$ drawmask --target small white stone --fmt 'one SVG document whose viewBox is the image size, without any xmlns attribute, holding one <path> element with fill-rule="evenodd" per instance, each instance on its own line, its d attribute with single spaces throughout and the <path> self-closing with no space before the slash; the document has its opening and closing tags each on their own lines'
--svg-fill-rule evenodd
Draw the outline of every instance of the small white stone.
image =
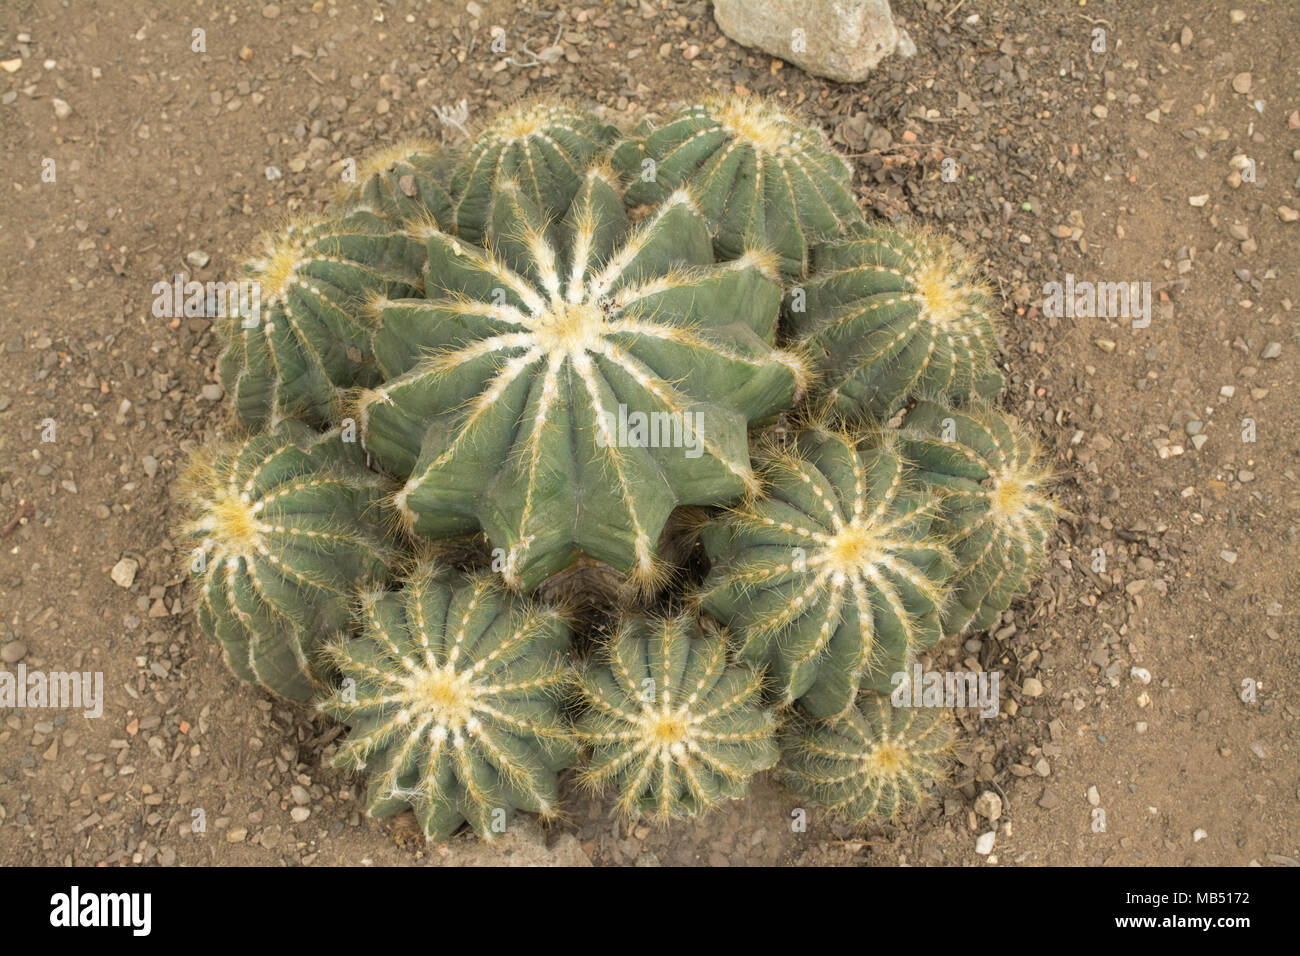
<svg viewBox="0 0 1300 956">
<path fill-rule="evenodd" d="M 1135 666 L 1131 668 L 1131 677 L 1145 685 L 1150 684 L 1152 677 L 1150 671 L 1145 668 Z"/>
<path fill-rule="evenodd" d="M 996 822 L 1002 815 L 1002 801 L 999 795 L 991 791 L 984 791 L 975 801 L 974 808 L 976 813 L 992 822 Z"/>
<path fill-rule="evenodd" d="M 1197 828 L 1192 834 L 1194 842 L 1199 842 L 1207 837 L 1208 833 L 1202 828 Z"/>
<path fill-rule="evenodd" d="M 119 587 L 128 588 L 132 586 L 139 564 L 133 559 L 124 557 L 115 564 L 110 573 L 111 578 Z"/>
<path fill-rule="evenodd" d="M 1044 691 L 1042 683 L 1036 678 L 1030 678 L 1026 679 L 1023 683 L 1022 688 L 1022 693 L 1027 697 L 1037 697 L 1042 695 Z"/>
<path fill-rule="evenodd" d="M 1201 207 L 1205 206 L 1209 198 L 1209 194 L 1200 194 L 1202 195 L 1192 196 L 1188 199 L 1190 205 L 1194 207 Z"/>
<path fill-rule="evenodd" d="M 304 822 L 309 818 L 311 814 L 310 808 L 302 806 L 296 806 L 291 809 L 290 814 L 292 821 L 300 823 Z"/>
<path fill-rule="evenodd" d="M 980 835 L 977 839 L 975 847 L 975 852 L 982 856 L 987 856 L 993 851 L 996 835 L 996 831 L 990 831 Z"/>
<path fill-rule="evenodd" d="M 1098 807 L 1100 804 L 1100 800 L 1099 793 L 1095 785 L 1089 787 L 1086 793 L 1088 803 L 1093 807 Z"/>
</svg>

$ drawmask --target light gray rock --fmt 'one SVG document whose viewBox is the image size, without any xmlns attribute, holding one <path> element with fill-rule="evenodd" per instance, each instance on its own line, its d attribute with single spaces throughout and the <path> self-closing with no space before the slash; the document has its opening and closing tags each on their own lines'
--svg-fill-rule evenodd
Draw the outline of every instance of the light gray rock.
<svg viewBox="0 0 1300 956">
<path fill-rule="evenodd" d="M 883 58 L 895 52 L 901 40 L 887 0 L 714 0 L 714 14 L 719 27 L 728 37 L 745 46 L 753 47 L 792 63 L 810 73 L 842 82 L 858 82 L 866 78 Z"/>
</svg>

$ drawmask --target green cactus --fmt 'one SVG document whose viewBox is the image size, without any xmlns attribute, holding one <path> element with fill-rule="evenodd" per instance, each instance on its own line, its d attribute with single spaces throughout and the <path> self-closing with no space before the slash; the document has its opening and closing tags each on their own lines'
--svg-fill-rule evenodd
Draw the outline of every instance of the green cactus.
<svg viewBox="0 0 1300 956">
<path fill-rule="evenodd" d="M 561 216 L 583 184 L 585 170 L 606 153 L 618 133 L 615 128 L 602 123 L 586 111 L 561 104 L 535 102 L 522 104 L 498 116 L 474 137 L 474 144 L 456 169 L 451 180 L 452 192 L 457 198 L 456 233 L 468 241 L 478 243 L 486 237 L 498 184 L 515 181 L 546 216 Z"/>
<path fill-rule="evenodd" d="M 428 228 L 427 299 L 376 301 L 375 354 L 387 380 L 377 388 L 362 391 L 356 409 L 367 449 L 385 469 L 408 480 L 394 501 L 408 528 L 431 539 L 486 530 L 507 584 L 528 589 L 585 555 L 615 566 L 649 588 L 663 571 L 655 559 L 661 530 L 677 504 L 709 505 L 733 501 L 753 485 L 746 425 L 787 408 L 804 379 L 801 356 L 772 347 L 780 291 L 770 259 L 757 252 L 714 266 L 704 221 L 685 193 L 676 193 L 633 229 L 607 170 L 591 169 L 562 220 L 549 223 L 523 190 L 499 183 L 490 217 L 490 252 Z"/>
<path fill-rule="evenodd" d="M 686 188 L 708 220 L 718 256 L 723 259 L 737 258 L 756 246 L 766 246 L 777 254 L 783 276 L 797 277 L 807 273 L 810 249 L 815 240 L 839 234 L 847 224 L 862 220 L 851 190 L 851 167 L 829 146 L 823 133 L 800 124 L 774 105 L 756 98 L 726 97 L 683 109 L 657 131 L 644 127 L 617 147 L 611 161 L 628 184 L 626 199 L 631 206 L 656 204 L 680 188 Z"/>
<path fill-rule="evenodd" d="M 183 483 L 189 519 L 180 529 L 195 545 L 190 565 L 199 585 L 198 616 L 202 629 L 220 643 L 232 672 L 290 700 L 308 700 L 319 690 L 329 668 L 317 653 L 324 641 L 348 626 L 352 588 L 383 580 L 392 554 L 378 513 L 388 485 L 366 467 L 358 443 L 343 441 L 338 430 L 321 436 L 297 421 L 286 420 L 270 433 L 195 455 Z"/>
<path fill-rule="evenodd" d="M 774 719 L 760 706 L 761 675 L 745 664 L 728 664 L 726 636 L 702 631 L 696 618 L 684 615 L 671 618 L 629 617 L 606 647 L 605 660 L 583 673 L 580 696 L 587 709 L 577 725 L 577 736 L 591 751 L 582 773 L 584 782 L 597 789 L 613 783 L 619 788 L 618 809 L 629 816 L 644 815 L 656 821 L 702 813 L 722 800 L 744 797 L 752 774 L 773 767 L 778 759 Z"/>
<path fill-rule="evenodd" d="M 1042 464 L 1037 446 L 1011 418 L 982 403 L 962 409 L 922 400 L 904 418 L 900 448 L 925 481 L 945 492 L 943 531 L 954 552 L 956 568 L 949 600 L 942 611 L 945 634 L 987 630 L 1026 586 L 1028 578 L 1040 571 L 1046 562 L 1046 544 L 1054 528 L 1059 509 L 1046 493 L 1052 477 Z"/>
<path fill-rule="evenodd" d="M 344 680 L 319 706 L 321 710 L 352 728 L 336 757 L 336 766 L 367 770 L 372 776 L 367 799 L 367 813 L 381 819 L 411 806 L 427 838 L 444 841 L 465 821 L 485 840 L 499 836 L 517 809 L 552 817 L 558 804 L 558 771 L 571 765 L 577 751 L 559 710 L 573 678 L 565 658 L 569 630 L 560 611 L 531 606 L 503 591 L 485 576 L 465 578 L 427 563 L 416 566 L 399 592 L 373 592 L 362 597 L 362 635 L 332 648 L 332 656 Z"/>
<path fill-rule="evenodd" d="M 814 397 L 839 414 L 859 422 L 883 422 L 913 394 L 942 395 L 956 401 L 993 397 L 1002 389 L 1002 377 L 991 362 L 998 345 L 987 307 L 988 293 L 975 276 L 972 265 L 938 234 L 870 226 L 856 229 L 851 235 L 816 246 L 813 271 L 808 283 L 789 292 L 784 311 L 788 332 L 819 364 L 819 388 Z"/>
<path fill-rule="evenodd" d="M 236 414 L 246 427 L 257 429 L 282 417 L 297 417 L 320 427 L 331 423 L 340 389 L 376 382 L 369 331 L 359 319 L 364 298 L 377 294 L 404 296 L 418 294 L 424 253 L 422 245 L 370 211 L 358 208 L 340 218 L 294 224 L 268 239 L 263 255 L 245 266 L 250 278 L 259 285 L 259 315 L 226 315 L 218 328 L 226 347 L 218 363 L 222 384 L 233 395 Z"/>
<path fill-rule="evenodd" d="M 371 209 L 393 222 L 410 223 L 434 222 L 443 228 L 451 228 L 454 222 L 454 202 L 447 188 L 455 161 L 436 141 L 417 139 L 379 150 L 366 158 L 357 170 L 356 182 L 342 193 L 341 202 L 346 206 L 359 206 Z"/>
<path fill-rule="evenodd" d="M 786 704 L 797 700 L 813 717 L 833 717 L 849 708 L 860 688 L 888 689 L 891 675 L 907 668 L 913 652 L 931 646 L 940 638 L 939 613 L 951 568 L 945 548 L 930 528 L 939 506 L 936 497 L 906 477 L 902 463 L 881 435 L 874 439 L 881 447 L 845 434 L 816 429 L 804 432 L 791 450 L 768 449 L 764 473 L 767 497 L 745 503 L 705 530 L 702 541 L 713 565 L 699 598 L 705 611 L 736 629 L 743 641 L 739 657 L 768 667 L 768 676 Z"/>
<path fill-rule="evenodd" d="M 787 785 L 795 794 L 852 825 L 896 820 L 906 808 L 922 804 L 928 787 L 946 776 L 952 745 L 951 719 L 942 708 L 896 708 L 886 696 L 864 695 L 856 706 L 831 721 L 812 721 L 798 717 L 782 738 L 782 769 Z"/>
</svg>

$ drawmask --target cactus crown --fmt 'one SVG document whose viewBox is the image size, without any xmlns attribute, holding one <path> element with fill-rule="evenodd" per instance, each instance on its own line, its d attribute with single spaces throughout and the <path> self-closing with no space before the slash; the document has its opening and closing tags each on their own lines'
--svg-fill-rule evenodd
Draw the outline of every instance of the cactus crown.
<svg viewBox="0 0 1300 956">
<path fill-rule="evenodd" d="M 815 240 L 836 234 L 862 218 L 850 189 L 851 171 L 843 159 L 828 148 L 824 134 L 800 124 L 773 104 L 753 97 L 720 97 L 680 111 L 661 128 L 629 139 L 614 150 L 613 163 L 629 184 L 626 199 L 633 206 L 658 202 L 678 188 L 688 188 L 708 220 L 718 256 L 732 259 L 758 243 L 775 251 L 783 275 L 801 276 L 808 268 L 809 250 Z"/>
<path fill-rule="evenodd" d="M 791 790 L 849 823 L 897 819 L 906 808 L 922 803 L 928 786 L 942 777 L 950 759 L 952 737 L 951 722 L 946 712 L 936 709 L 894 707 L 887 697 L 867 696 L 845 713 L 827 722 L 798 719 L 792 724 L 783 743 L 782 767 Z"/>
<path fill-rule="evenodd" d="M 943 612 L 945 633 L 989 627 L 1045 561 L 1046 544 L 1060 510 L 1046 492 L 1052 480 L 1036 445 L 1014 421 L 986 404 L 974 403 L 964 409 L 929 400 L 918 402 L 903 421 L 900 444 L 919 477 L 945 494 L 944 531 L 958 558 L 950 601 Z"/>
<path fill-rule="evenodd" d="M 776 764 L 775 723 L 760 706 L 760 673 L 742 664 L 728 664 L 726 638 L 719 634 L 703 634 L 693 617 L 660 618 L 628 618 L 607 646 L 603 662 L 584 673 L 579 694 L 588 709 L 577 726 L 578 737 L 591 749 L 591 759 L 582 771 L 584 781 L 596 788 L 615 782 L 619 789 L 618 808 L 627 815 L 644 814 L 657 821 L 702 812 L 722 799 L 742 796 L 753 773 Z"/>
<path fill-rule="evenodd" d="M 536 101 L 521 103 L 502 114 L 477 133 L 469 152 L 452 175 L 451 189 L 458 198 L 456 213 L 457 234 L 471 242 L 480 242 L 488 232 L 494 192 L 500 184 L 516 181 L 527 193 L 531 201 L 546 215 L 561 215 L 583 183 L 583 172 L 606 152 L 618 132 L 588 112 L 563 104 Z"/>
<path fill-rule="evenodd" d="M 910 395 L 933 394 L 961 401 L 990 396 L 1001 388 L 1001 376 L 990 363 L 998 342 L 986 306 L 988 291 L 971 266 L 941 235 L 867 226 L 815 248 L 813 275 L 797 297 L 793 291 L 787 299 L 786 317 L 791 334 L 823 362 L 824 374 L 817 397 L 838 414 L 857 421 L 873 422 L 886 420 Z"/>
<path fill-rule="evenodd" d="M 360 305 L 366 296 L 379 292 L 392 295 L 413 295 L 420 286 L 420 248 L 391 224 L 359 206 L 340 218 L 312 220 L 288 226 L 282 234 L 268 240 L 264 253 L 247 264 L 250 277 L 259 284 L 260 312 L 257 316 L 229 314 L 218 329 L 226 346 L 218 365 L 224 387 L 234 396 L 236 413 L 246 427 L 260 427 L 284 417 L 298 417 L 318 427 L 331 423 L 340 389 L 375 382 L 369 331 L 360 319 Z"/>
<path fill-rule="evenodd" d="M 380 818 L 411 805 L 428 836 L 442 840 L 465 821 L 487 839 L 499 833 L 516 808 L 551 815 L 558 797 L 557 771 L 572 762 L 574 749 L 558 708 L 572 675 L 563 661 L 568 633 L 562 614 L 554 610 L 534 608 L 511 597 L 485 577 L 465 579 L 429 565 L 417 565 L 399 593 L 371 592 L 361 598 L 362 635 L 332 647 L 330 655 L 346 680 L 320 707 L 353 727 L 337 756 L 337 765 L 369 769 L 374 775 L 368 803 L 369 813 Z"/>
<path fill-rule="evenodd" d="M 219 448 L 192 460 L 183 485 L 191 517 L 180 529 L 200 550 L 190 567 L 200 579 L 199 618 L 205 629 L 220 641 L 232 670 L 282 696 L 302 700 L 311 698 L 326 673 L 316 655 L 321 642 L 348 625 L 352 588 L 382 580 L 394 551 L 380 528 L 379 502 L 388 489 L 382 478 L 365 468 L 357 445 L 341 441 L 337 431 L 321 436 L 297 422 L 286 420 L 272 433 L 254 436 L 240 445 Z"/>
<path fill-rule="evenodd" d="M 945 598 L 944 584 L 951 569 L 943 541 L 930 532 L 939 501 L 924 488 L 908 480 L 901 461 L 880 437 L 875 448 L 846 434 L 823 429 L 804 432 L 792 450 L 770 449 L 764 470 L 768 496 L 743 504 L 705 532 L 704 544 L 714 565 L 701 594 L 703 608 L 738 629 L 743 638 L 742 658 L 766 665 L 785 702 L 799 700 L 808 713 L 828 717 L 848 708 L 862 683 L 876 684 L 903 667 L 913 651 L 932 645 L 939 637 L 937 610 Z"/>
<path fill-rule="evenodd" d="M 732 499 L 752 485 L 746 423 L 787 406 L 804 373 L 797 355 L 771 347 L 779 293 L 760 254 L 714 266 L 704 225 L 686 194 L 678 193 L 632 229 L 619 196 L 600 169 L 592 169 L 560 222 L 548 223 L 524 190 L 502 184 L 495 193 L 486 251 L 434 230 L 428 232 L 427 300 L 379 301 L 375 353 L 389 380 L 361 395 L 357 412 L 368 448 L 387 469 L 408 478 L 394 504 L 412 530 L 433 537 L 482 529 L 505 554 L 501 569 L 509 585 L 530 588 L 586 552 L 650 586 L 657 580 L 656 543 L 669 514 L 677 504 L 709 504 Z"/>
</svg>

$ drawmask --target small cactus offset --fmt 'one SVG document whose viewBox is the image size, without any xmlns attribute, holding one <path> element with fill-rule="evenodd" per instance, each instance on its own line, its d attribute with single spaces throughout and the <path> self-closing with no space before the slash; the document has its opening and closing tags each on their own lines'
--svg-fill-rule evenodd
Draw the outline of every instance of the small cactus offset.
<svg viewBox="0 0 1300 956">
<path fill-rule="evenodd" d="M 366 467 L 358 444 L 343 441 L 338 430 L 321 436 L 298 422 L 286 420 L 270 433 L 258 435 L 238 445 L 199 454 L 191 464 L 185 482 L 190 519 L 181 529 L 195 548 L 190 565 L 199 583 L 198 616 L 202 629 L 222 645 L 226 661 L 236 675 L 287 698 L 306 701 L 320 690 L 328 668 L 318 653 L 324 641 L 348 627 L 353 588 L 383 581 L 393 551 L 383 531 L 379 510 L 388 486 Z"/>
<path fill-rule="evenodd" d="M 641 131 L 618 146 L 611 161 L 628 184 L 626 199 L 631 206 L 656 204 L 681 187 L 687 189 L 709 221 L 717 255 L 723 259 L 736 258 L 757 245 L 768 247 L 778 256 L 782 275 L 798 278 L 808 270 L 810 249 L 816 240 L 840 234 L 847 225 L 862 220 L 851 189 L 851 169 L 830 147 L 823 132 L 801 125 L 774 105 L 754 98 L 726 97 L 682 110 L 659 129 Z"/>
<path fill-rule="evenodd" d="M 442 228 L 451 228 L 454 222 L 454 202 L 447 188 L 455 161 L 438 143 L 430 140 L 413 140 L 380 150 L 365 158 L 356 171 L 356 182 L 346 190 L 342 198 L 344 205 L 369 208 L 390 221 L 408 223 L 435 222 Z"/>
<path fill-rule="evenodd" d="M 764 472 L 766 497 L 748 502 L 705 530 L 702 541 L 713 565 L 699 598 L 704 610 L 735 629 L 742 640 L 741 659 L 768 666 L 768 677 L 784 703 L 797 702 L 814 717 L 830 717 L 848 710 L 861 687 L 888 689 L 891 674 L 905 670 L 914 652 L 933 645 L 940 637 L 939 614 L 951 568 L 943 542 L 931 529 L 939 506 L 935 495 L 908 479 L 901 461 L 885 442 L 881 448 L 843 433 L 815 429 L 802 433 L 792 450 L 769 449 Z"/>
<path fill-rule="evenodd" d="M 1041 461 L 1037 446 L 1011 418 L 984 404 L 975 404 L 963 409 L 922 400 L 904 418 L 900 448 L 925 481 L 945 494 L 943 526 L 958 567 L 943 612 L 944 632 L 950 634 L 988 629 L 1046 562 L 1046 543 L 1056 523 L 1058 509 L 1046 493 L 1052 477 Z"/>
<path fill-rule="evenodd" d="M 830 721 L 813 721 L 798 717 L 782 738 L 782 771 L 788 786 L 797 795 L 849 824 L 894 821 L 908 808 L 923 803 L 928 786 L 946 777 L 952 746 L 951 721 L 946 711 L 938 708 L 906 708 L 893 706 L 888 696 L 864 695 L 856 706 Z"/>
<path fill-rule="evenodd" d="M 561 221 L 549 224 L 523 188 L 499 185 L 490 217 L 490 252 L 429 228 L 426 298 L 376 301 L 375 352 L 387 381 L 361 393 L 356 412 L 367 449 L 385 469 L 408 480 L 394 501 L 409 530 L 431 539 L 484 530 L 501 557 L 498 568 L 511 586 L 529 589 L 586 554 L 651 586 L 662 572 L 655 556 L 661 532 L 674 506 L 729 503 L 754 486 L 746 426 L 787 408 L 804 379 L 801 358 L 772 346 L 780 294 L 770 259 L 756 252 L 725 264 L 713 265 L 705 223 L 686 193 L 677 193 L 633 229 L 607 170 L 590 170 Z"/>
<path fill-rule="evenodd" d="M 973 266 L 938 234 L 869 226 L 815 248 L 813 273 L 806 284 L 788 293 L 784 313 L 789 333 L 819 363 L 819 387 L 815 396 L 833 412 L 858 422 L 883 422 L 913 394 L 941 395 L 956 401 L 994 397 L 1002 388 L 1002 377 L 991 362 L 998 345 L 986 304 L 987 292 L 975 276 Z"/>
<path fill-rule="evenodd" d="M 542 102 L 524 103 L 497 117 L 474 137 L 474 144 L 452 174 L 451 187 L 456 198 L 456 234 L 471 242 L 481 242 L 486 236 L 497 187 L 504 182 L 516 182 L 546 216 L 561 216 L 581 187 L 586 169 L 606 154 L 618 132 L 614 127 L 601 123 L 593 114 L 572 107 Z"/>
<path fill-rule="evenodd" d="M 685 615 L 669 618 L 634 617 L 627 619 L 605 649 L 605 661 L 588 669 L 581 680 L 580 697 L 587 709 L 577 725 L 577 736 L 592 752 L 582 771 L 585 782 L 597 789 L 614 783 L 619 792 L 617 807 L 628 816 L 643 815 L 658 822 L 704 812 L 722 800 L 744 797 L 752 774 L 773 767 L 778 759 L 775 722 L 761 706 L 761 676 L 746 664 L 728 664 L 726 638 L 721 633 L 703 633 L 696 618 Z"/>
<path fill-rule="evenodd" d="M 360 316 L 364 298 L 376 294 L 403 296 L 418 294 L 423 257 L 423 246 L 368 210 L 356 209 L 341 218 L 292 225 L 268 240 L 264 253 L 245 268 L 259 289 L 259 315 L 227 315 L 219 329 L 226 348 L 217 364 L 223 386 L 234 398 L 235 412 L 246 427 L 259 428 L 282 417 L 296 417 L 320 427 L 332 423 L 339 390 L 376 382 L 369 332 Z"/>
<path fill-rule="evenodd" d="M 553 816 L 558 800 L 557 772 L 571 765 L 577 751 L 559 711 L 573 676 L 566 662 L 569 630 L 560 612 L 528 605 L 482 576 L 467 578 L 423 562 L 415 567 L 399 592 L 369 592 L 361 598 L 362 635 L 333 647 L 331 656 L 344 679 L 339 687 L 319 704 L 321 710 L 352 728 L 335 759 L 336 766 L 367 770 L 372 776 L 366 807 L 371 817 L 385 818 L 410 806 L 427 837 L 443 841 L 465 823 L 486 840 L 500 835 L 517 809 Z"/>
</svg>

